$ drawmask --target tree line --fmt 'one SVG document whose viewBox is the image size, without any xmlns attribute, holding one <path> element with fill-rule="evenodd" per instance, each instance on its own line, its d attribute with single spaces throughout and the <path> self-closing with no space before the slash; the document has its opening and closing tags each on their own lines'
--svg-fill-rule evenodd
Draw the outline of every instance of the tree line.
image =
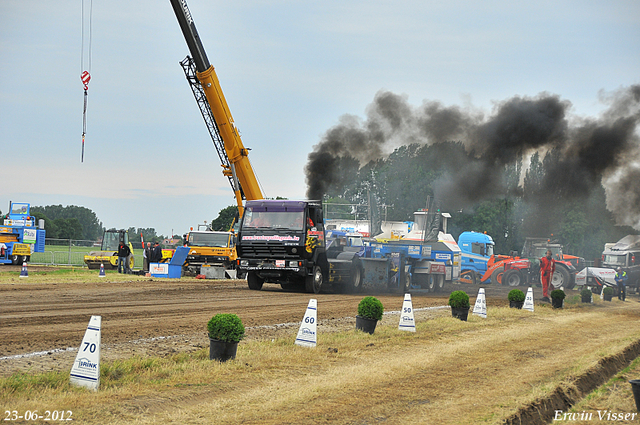
<svg viewBox="0 0 640 425">
<path fill-rule="evenodd" d="M 102 222 L 98 218 L 95 212 L 88 208 L 80 206 L 71 205 L 67 206 L 57 205 L 48 205 L 46 206 L 32 206 L 30 210 L 31 215 L 36 219 L 36 223 L 40 219 L 44 219 L 47 238 L 60 239 L 88 240 L 93 241 L 97 240 L 101 238 L 105 229 Z M 127 231 L 131 242 L 135 244 L 141 241 L 141 234 L 145 242 L 160 242 L 166 238 L 165 236 L 156 234 L 155 228 L 138 228 L 130 227 Z"/>
<path fill-rule="evenodd" d="M 526 237 L 542 237 L 563 244 L 565 253 L 582 256 L 589 260 L 599 258 L 606 242 L 615 242 L 627 234 L 638 234 L 636 230 L 628 226 L 618 226 L 607 207 L 604 187 L 599 182 L 589 192 L 574 190 L 567 184 L 541 188 L 541 182 L 549 177 L 558 160 L 559 152 L 552 150 L 542 156 L 536 152 L 528 160 L 528 167 L 523 171 L 523 158 L 506 166 L 496 165 L 501 176 L 500 186 L 505 191 L 500 195 L 461 204 L 457 196 L 458 188 L 449 181 L 456 181 L 458 185 L 465 185 L 465 191 L 477 186 L 480 193 L 483 185 L 495 185 L 495 181 L 461 181 L 450 176 L 465 173 L 463 164 L 473 166 L 474 152 L 468 152 L 461 142 L 445 142 L 429 145 L 413 144 L 396 148 L 388 157 L 370 162 L 363 166 L 355 159 L 347 155 L 337 158 L 334 165 L 340 168 L 333 174 L 340 177 L 325 189 L 324 200 L 366 205 L 372 198 L 378 221 L 383 214 L 390 220 L 404 221 L 413 220 L 413 212 L 425 208 L 428 197 L 435 199 L 442 211 L 450 213 L 449 231 L 456 239 L 462 231 L 486 232 L 494 238 L 497 253 L 507 254 L 513 251 L 521 251 Z"/>
</svg>

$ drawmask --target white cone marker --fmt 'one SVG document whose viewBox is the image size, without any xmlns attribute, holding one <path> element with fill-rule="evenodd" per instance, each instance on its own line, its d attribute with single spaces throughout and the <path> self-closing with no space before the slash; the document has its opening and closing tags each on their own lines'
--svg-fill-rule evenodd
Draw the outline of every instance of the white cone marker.
<svg viewBox="0 0 640 425">
<path fill-rule="evenodd" d="M 523 310 L 527 310 L 533 312 L 534 310 L 533 291 L 532 287 L 529 287 L 526 295 L 524 303 L 522 308 Z"/>
<path fill-rule="evenodd" d="M 97 391 L 99 386 L 100 378 L 100 365 L 101 325 L 101 316 L 92 316 L 79 349 L 70 374 L 70 383 L 74 385 L 83 387 Z"/>
<path fill-rule="evenodd" d="M 102 263 L 100 266 L 99 277 L 103 277 L 107 276 L 105 274 L 104 266 Z"/>
<path fill-rule="evenodd" d="M 487 318 L 487 313 L 485 293 L 484 288 L 480 288 L 476 300 L 472 314 L 478 315 L 483 318 Z"/>
<path fill-rule="evenodd" d="M 27 265 L 24 261 L 21 270 L 21 272 L 19 278 L 28 277 Z"/>
<path fill-rule="evenodd" d="M 416 332 L 414 316 L 412 305 L 411 294 L 405 293 L 404 299 L 402 308 L 400 316 L 400 320 L 398 330 Z"/>
<path fill-rule="evenodd" d="M 297 345 L 308 347 L 316 347 L 317 341 L 317 300 L 315 299 L 310 299 L 308 306 L 295 341 L 296 346 Z"/>
</svg>

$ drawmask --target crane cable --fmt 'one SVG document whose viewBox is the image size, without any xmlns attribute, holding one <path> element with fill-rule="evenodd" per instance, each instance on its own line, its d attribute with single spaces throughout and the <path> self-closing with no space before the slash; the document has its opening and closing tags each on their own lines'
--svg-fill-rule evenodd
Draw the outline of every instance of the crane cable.
<svg viewBox="0 0 640 425">
<path fill-rule="evenodd" d="M 85 57 L 84 59 L 85 51 L 85 21 L 87 20 L 85 16 L 85 0 L 81 0 L 82 4 L 82 34 L 81 57 L 81 80 L 83 84 L 84 90 L 83 120 L 82 141 L 82 147 L 81 162 L 83 162 L 84 156 L 84 150 L 86 130 L 86 117 L 88 98 L 88 85 L 91 78 L 90 72 L 91 70 L 91 54 L 92 32 L 92 0 L 88 0 L 89 4 L 88 21 L 88 37 L 87 60 L 85 64 Z"/>
</svg>

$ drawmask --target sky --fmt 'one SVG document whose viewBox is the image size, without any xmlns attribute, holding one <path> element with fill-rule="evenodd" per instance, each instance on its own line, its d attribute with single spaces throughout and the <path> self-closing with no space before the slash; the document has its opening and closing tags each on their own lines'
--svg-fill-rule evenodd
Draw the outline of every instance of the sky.
<svg viewBox="0 0 640 425">
<path fill-rule="evenodd" d="M 596 117 L 607 108 L 600 99 L 619 88 L 640 83 L 640 2 L 635 0 L 589 1 L 383 1 L 253 1 L 231 2 L 188 0 L 188 5 L 210 61 L 215 70 L 265 196 L 304 199 L 306 191 L 304 167 L 314 146 L 345 114 L 363 117 L 378 91 L 387 90 L 407 97 L 416 107 L 427 101 L 470 107 L 489 114 L 498 102 L 516 96 L 535 96 L 541 93 L 555 94 L 572 103 L 571 112 L 579 117 Z M 180 234 L 216 218 L 220 210 L 236 202 L 179 62 L 189 53 L 169 1 L 94 1 L 89 15 L 91 1 L 0 0 L 0 211 L 7 212 L 10 201 L 41 205 L 79 205 L 93 210 L 106 228 L 155 228 L 159 235 Z M 90 70 L 84 159 L 81 163 L 83 88 L 80 73 Z"/>
</svg>

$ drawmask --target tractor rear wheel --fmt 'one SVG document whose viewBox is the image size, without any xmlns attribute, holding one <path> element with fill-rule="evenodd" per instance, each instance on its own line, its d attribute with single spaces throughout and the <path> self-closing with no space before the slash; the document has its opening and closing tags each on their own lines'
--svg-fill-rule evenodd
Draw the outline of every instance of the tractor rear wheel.
<svg viewBox="0 0 640 425">
<path fill-rule="evenodd" d="M 519 286 L 521 285 L 523 281 L 522 274 L 517 270 L 511 269 L 513 270 L 509 270 L 503 274 L 502 279 L 502 283 L 513 287 Z"/>
<path fill-rule="evenodd" d="M 551 283 L 554 288 L 566 287 L 564 288 L 571 289 L 568 287 L 570 284 L 570 273 L 565 267 L 557 266 L 552 277 Z"/>
</svg>

